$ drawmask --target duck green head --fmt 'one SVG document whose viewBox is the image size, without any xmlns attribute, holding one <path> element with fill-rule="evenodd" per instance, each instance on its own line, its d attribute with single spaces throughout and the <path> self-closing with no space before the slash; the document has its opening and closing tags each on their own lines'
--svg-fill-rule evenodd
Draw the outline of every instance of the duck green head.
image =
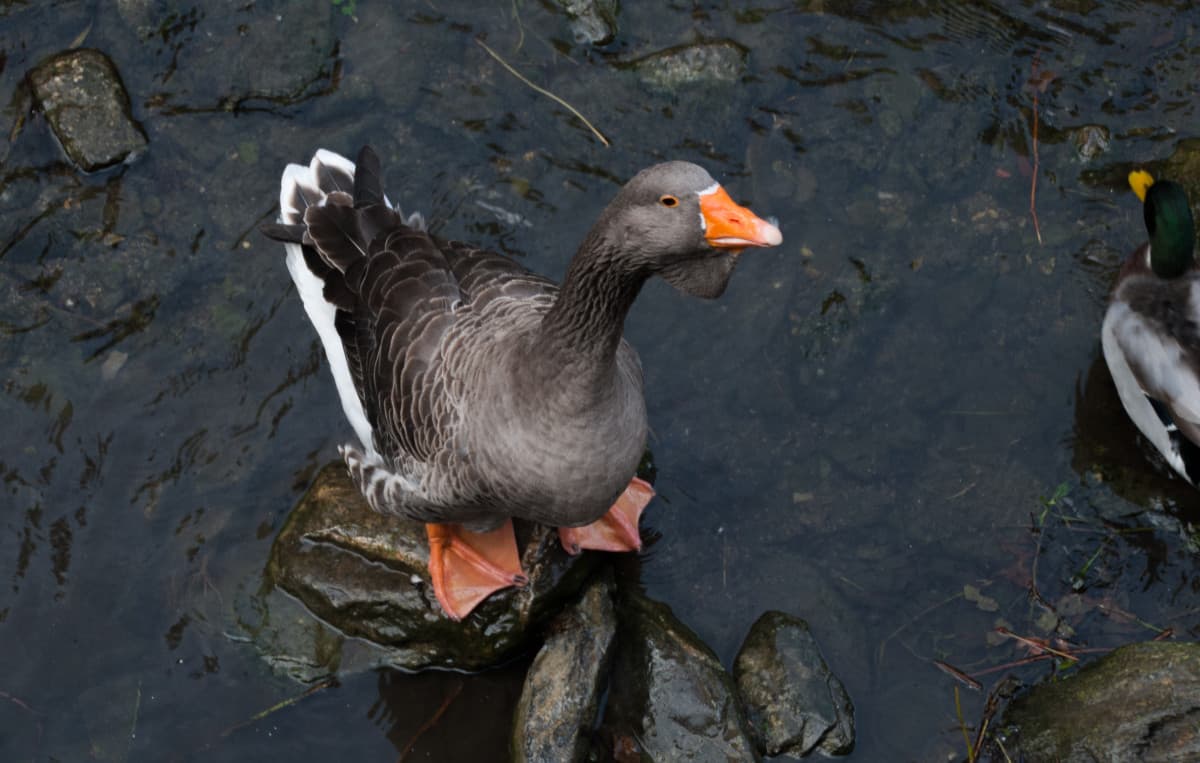
<svg viewBox="0 0 1200 763">
<path fill-rule="evenodd" d="M 1136 195 L 1143 201 L 1143 214 L 1151 245 L 1151 267 L 1155 274 L 1162 278 L 1174 278 L 1192 269 L 1194 260 L 1195 230 L 1194 221 L 1187 194 L 1179 184 L 1171 181 L 1155 181 L 1148 172 L 1139 170 L 1130 173 L 1129 182 Z"/>
</svg>

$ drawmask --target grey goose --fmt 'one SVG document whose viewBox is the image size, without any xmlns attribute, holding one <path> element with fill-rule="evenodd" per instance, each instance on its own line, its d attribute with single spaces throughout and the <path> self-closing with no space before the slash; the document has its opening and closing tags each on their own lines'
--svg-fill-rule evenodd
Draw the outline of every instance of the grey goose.
<svg viewBox="0 0 1200 763">
<path fill-rule="evenodd" d="M 780 245 L 780 229 L 735 203 L 701 166 L 679 161 L 657 164 L 638 173 L 618 193 L 583 240 L 559 286 L 505 256 L 429 233 L 420 215 L 404 216 L 385 196 L 379 157 L 367 146 L 354 161 L 321 149 L 307 166 L 290 164 L 282 175 L 279 223 L 262 226 L 265 235 L 285 243 L 287 266 L 327 356 L 345 414 L 360 443 L 339 448 L 352 477 L 374 511 L 425 523 L 430 545 L 429 571 L 436 597 L 447 616 L 460 620 L 492 592 L 524 582 L 512 526 L 513 517 L 557 527 L 565 549 L 639 550 L 638 521 L 654 490 L 634 475 L 646 445 L 647 423 L 640 358 L 622 336 L 625 317 L 647 278 L 658 275 L 684 293 L 710 299 L 722 295 L 744 248 Z"/>
</svg>

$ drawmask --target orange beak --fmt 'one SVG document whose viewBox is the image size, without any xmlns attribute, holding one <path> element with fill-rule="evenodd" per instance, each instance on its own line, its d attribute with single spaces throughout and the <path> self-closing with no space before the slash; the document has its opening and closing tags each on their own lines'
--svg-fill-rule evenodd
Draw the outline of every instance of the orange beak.
<svg viewBox="0 0 1200 763">
<path fill-rule="evenodd" d="M 717 185 L 714 191 L 700 194 L 700 207 L 705 226 L 705 238 L 712 247 L 724 249 L 742 249 L 748 247 L 766 247 L 779 245 L 782 241 L 782 234 L 776 226 L 760 218 L 748 209 L 735 203 L 721 186 Z"/>
</svg>

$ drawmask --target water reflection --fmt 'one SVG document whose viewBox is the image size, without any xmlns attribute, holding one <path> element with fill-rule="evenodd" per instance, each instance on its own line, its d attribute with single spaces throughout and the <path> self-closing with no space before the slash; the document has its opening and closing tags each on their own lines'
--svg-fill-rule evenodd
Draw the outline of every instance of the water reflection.
<svg viewBox="0 0 1200 763">
<path fill-rule="evenodd" d="M 1152 446 L 1147 443 L 1124 411 L 1103 356 L 1097 353 L 1084 378 L 1076 387 L 1074 433 L 1070 443 L 1073 449 L 1072 466 L 1081 478 L 1101 479 L 1115 492 L 1133 505 L 1167 507 L 1194 521 L 1200 517 L 1196 512 L 1195 489 L 1177 476 Z"/>
</svg>

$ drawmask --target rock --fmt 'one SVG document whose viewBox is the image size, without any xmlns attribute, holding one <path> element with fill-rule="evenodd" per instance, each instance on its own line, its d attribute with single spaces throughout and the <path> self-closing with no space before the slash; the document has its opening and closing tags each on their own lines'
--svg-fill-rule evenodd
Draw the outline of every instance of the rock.
<svg viewBox="0 0 1200 763">
<path fill-rule="evenodd" d="M 769 756 L 781 755 L 804 756 L 816 750 L 832 755 L 848 754 L 854 746 L 853 705 L 842 684 L 829 670 L 805 621 L 782 612 L 770 611 L 763 614 L 752 626 L 734 662 L 733 674 L 751 726 L 759 742 L 758 750 Z"/>
<path fill-rule="evenodd" d="M 28 75 L 31 89 L 47 120 L 71 161 L 85 171 L 91 172 L 119 163 L 146 146 L 147 139 L 141 127 L 131 116 L 129 96 L 114 65 L 105 54 L 96 50 L 82 49 L 60 53 L 38 64 Z"/>
<path fill-rule="evenodd" d="M 267 568 L 267 580 L 300 600 L 310 611 L 342 633 L 363 639 L 388 650 L 388 664 L 408 670 L 434 666 L 472 670 L 491 666 L 515 654 L 577 593 L 602 555 L 590 552 L 571 558 L 560 547 L 554 529 L 519 522 L 516 528 L 523 566 L 531 581 L 525 588 L 502 590 L 488 599 L 461 623 L 446 618 L 436 601 L 427 575 L 428 549 L 423 524 L 377 514 L 370 509 L 339 462 L 324 468 L 287 520 L 273 546 Z"/>
<path fill-rule="evenodd" d="M 517 708 L 513 739 L 513 761 L 551 763 L 587 760 L 591 732 L 596 722 L 600 696 L 611 659 L 611 649 L 616 629 L 610 578 L 606 577 L 593 582 L 576 605 L 553 621 L 549 635 L 528 671 Z"/>
<path fill-rule="evenodd" d="M 249 101 L 263 101 L 277 105 L 297 103 L 336 88 L 338 77 L 336 23 L 341 20 L 348 5 L 324 0 L 257 0 L 239 7 L 238 12 L 212 13 L 195 6 L 185 10 L 171 3 L 125 0 L 118 6 L 123 20 L 147 43 L 169 39 L 170 88 L 156 88 L 147 98 L 147 107 L 168 112 L 220 109 L 234 111 Z"/>
<path fill-rule="evenodd" d="M 1200 643 L 1148 642 L 1124 646 L 1069 677 L 1038 685 L 1009 705 L 1002 724 L 1004 746 L 1010 759 L 1059 761 L 1063 763 L 1092 761 L 1175 761 L 1200 759 Z"/>
<path fill-rule="evenodd" d="M 617 653 L 604 725 L 613 742 L 615 757 L 636 759 L 637 749 L 644 760 L 671 761 L 754 761 L 758 760 L 732 681 L 713 653 L 692 631 L 676 619 L 668 607 L 631 592 L 620 599 Z"/>
<path fill-rule="evenodd" d="M 1157 167 L 1152 172 L 1156 178 L 1175 180 L 1183 185 L 1194 205 L 1200 198 L 1200 138 L 1187 138 L 1178 142 L 1172 154 L 1161 166 L 1161 172 Z"/>
<path fill-rule="evenodd" d="M 665 92 L 672 92 L 686 85 L 710 86 L 733 83 L 740 79 L 746 70 L 747 50 L 733 41 L 714 41 L 703 43 L 676 47 L 654 53 L 623 65 L 636 71 L 644 83 L 653 89 Z"/>
<path fill-rule="evenodd" d="M 1085 161 L 1089 161 L 1108 151 L 1111 142 L 1109 129 L 1101 125 L 1084 125 L 1070 132 L 1072 143 L 1079 158 Z"/>
<path fill-rule="evenodd" d="M 577 43 L 583 44 L 602 45 L 609 43 L 615 38 L 617 30 L 616 19 L 619 8 L 617 0 L 555 0 L 554 4 L 563 10 L 570 20 L 570 29 Z"/>
</svg>

